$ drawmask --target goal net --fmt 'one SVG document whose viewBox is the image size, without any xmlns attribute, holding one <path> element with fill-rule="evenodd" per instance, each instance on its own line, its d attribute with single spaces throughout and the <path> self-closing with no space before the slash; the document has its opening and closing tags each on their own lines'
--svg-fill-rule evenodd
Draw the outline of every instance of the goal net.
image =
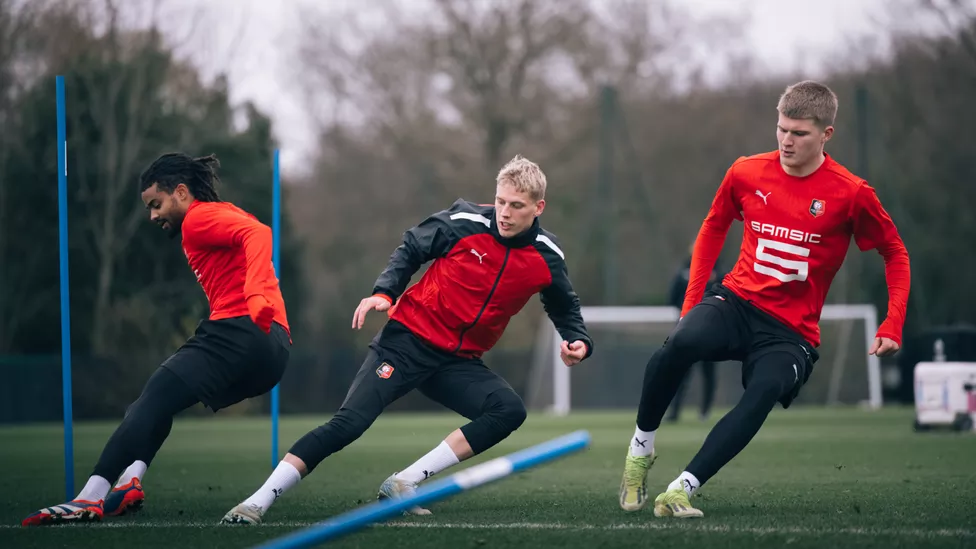
<svg viewBox="0 0 976 549">
<path fill-rule="evenodd" d="M 549 320 L 545 319 L 537 337 L 531 375 L 528 381 L 527 402 L 530 408 L 565 415 L 574 409 L 636 409 L 639 402 L 645 365 L 652 354 L 662 344 L 677 322 L 679 311 L 672 307 L 597 307 L 582 307 L 582 315 L 595 344 L 595 352 L 587 361 L 573 368 L 565 367 L 559 357 L 560 338 Z M 820 358 L 794 405 L 866 404 L 872 408 L 879 408 L 883 404 L 879 358 L 867 355 L 878 326 L 876 308 L 872 305 L 824 305 L 820 323 L 822 345 L 818 348 Z M 714 406 L 731 408 L 742 394 L 741 365 L 737 362 L 723 362 L 716 365 L 716 386 Z M 699 368 L 691 367 L 682 406 L 696 406 L 701 396 Z"/>
</svg>

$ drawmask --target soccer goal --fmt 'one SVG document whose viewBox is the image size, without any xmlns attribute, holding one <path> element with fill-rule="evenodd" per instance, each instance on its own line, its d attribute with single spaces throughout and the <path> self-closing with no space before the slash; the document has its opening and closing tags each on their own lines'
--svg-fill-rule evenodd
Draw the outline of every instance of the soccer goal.
<svg viewBox="0 0 976 549">
<path fill-rule="evenodd" d="M 679 311 L 674 307 L 595 306 L 582 308 L 582 314 L 595 343 L 595 354 L 574 369 L 565 367 L 559 357 L 560 337 L 547 318 L 543 321 L 537 338 L 532 368 L 528 382 L 527 400 L 531 408 L 561 415 L 580 409 L 635 409 L 639 401 L 644 370 L 647 361 L 671 331 L 678 319 Z M 864 404 L 874 409 L 882 407 L 881 371 L 879 358 L 867 355 L 878 328 L 877 311 L 873 305 L 853 304 L 824 305 L 821 317 L 821 337 L 820 358 L 795 404 L 831 405 Z M 741 394 L 741 368 L 737 361 L 717 364 L 715 406 L 732 406 Z M 696 406 L 699 399 L 700 389 L 697 367 L 693 367 L 687 383 L 683 406 Z"/>
</svg>

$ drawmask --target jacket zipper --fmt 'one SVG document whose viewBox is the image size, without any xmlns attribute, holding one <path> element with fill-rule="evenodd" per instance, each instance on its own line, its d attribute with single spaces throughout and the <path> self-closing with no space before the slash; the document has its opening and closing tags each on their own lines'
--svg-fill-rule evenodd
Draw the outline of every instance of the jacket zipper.
<svg viewBox="0 0 976 549">
<path fill-rule="evenodd" d="M 497 288 L 498 284 L 507 264 L 507 262 L 511 249 L 506 247 L 506 253 L 502 265 L 491 289 L 486 299 L 474 320 L 471 324 L 465 327 L 460 331 L 458 344 L 453 353 L 459 352 L 463 343 L 463 338 L 467 331 L 474 327 L 480 319 L 483 313 Z"/>
</svg>

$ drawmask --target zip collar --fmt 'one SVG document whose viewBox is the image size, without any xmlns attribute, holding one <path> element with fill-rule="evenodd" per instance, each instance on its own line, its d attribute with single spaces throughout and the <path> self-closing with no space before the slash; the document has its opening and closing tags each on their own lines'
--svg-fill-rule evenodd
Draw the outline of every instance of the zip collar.
<svg viewBox="0 0 976 549">
<path fill-rule="evenodd" d="M 513 237 L 505 237 L 501 236 L 498 230 L 494 214 L 490 217 L 490 225 L 489 230 L 493 237 L 501 244 L 509 248 L 521 248 L 529 246 L 533 244 L 541 230 L 538 217 L 535 218 L 532 225 L 525 231 Z"/>
</svg>

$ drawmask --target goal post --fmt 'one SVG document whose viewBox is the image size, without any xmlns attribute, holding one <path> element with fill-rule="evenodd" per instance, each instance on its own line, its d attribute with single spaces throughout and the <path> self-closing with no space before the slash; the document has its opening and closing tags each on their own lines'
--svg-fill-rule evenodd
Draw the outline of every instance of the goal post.
<svg viewBox="0 0 976 549">
<path fill-rule="evenodd" d="M 864 354 L 866 358 L 867 404 L 872 410 L 882 407 L 881 368 L 878 356 L 866 355 L 873 343 L 878 326 L 877 309 L 871 304 L 830 304 L 823 307 L 820 321 L 858 321 L 863 327 Z M 572 409 L 572 369 L 565 366 L 559 357 L 562 338 L 546 318 L 537 345 L 550 348 L 549 352 L 537 354 L 536 368 L 548 363 L 552 393 L 551 404 L 544 407 L 554 414 L 562 416 L 569 414 Z M 616 324 L 620 325 L 657 324 L 672 326 L 678 320 L 679 310 L 669 306 L 589 306 L 581 308 L 583 318 L 588 327 Z M 825 403 L 835 403 L 845 379 L 847 356 L 846 352 L 840 352 L 839 357 L 830 369 Z M 539 385 L 547 382 L 546 375 L 539 371 L 530 382 L 530 396 L 540 392 Z M 600 341 L 595 340 L 596 353 L 601 353 Z M 664 341 L 653 341 L 654 348 Z M 821 356 L 821 363 L 826 358 Z"/>
</svg>

